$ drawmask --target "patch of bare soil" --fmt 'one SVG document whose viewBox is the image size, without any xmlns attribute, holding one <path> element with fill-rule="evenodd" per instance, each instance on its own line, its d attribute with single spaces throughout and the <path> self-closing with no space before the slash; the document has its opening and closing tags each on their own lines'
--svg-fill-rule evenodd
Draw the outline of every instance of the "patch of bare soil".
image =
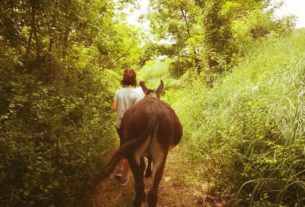
<svg viewBox="0 0 305 207">
<path fill-rule="evenodd" d="M 225 200 L 213 195 L 209 194 L 210 190 L 208 184 L 204 182 L 199 182 L 193 177 L 196 173 L 186 159 L 184 159 L 178 146 L 169 153 L 161 182 L 159 188 L 159 194 L 158 207 L 224 207 L 229 205 Z M 127 186 L 121 186 L 115 179 L 113 175 L 99 185 L 100 192 L 91 198 L 92 207 L 133 207 L 133 200 L 135 196 L 134 184 L 134 180 L 131 172 L 130 171 L 129 176 L 130 181 Z M 145 179 L 146 193 L 151 183 L 151 179 Z M 147 204 L 143 204 L 142 206 L 147 206 Z"/>
</svg>

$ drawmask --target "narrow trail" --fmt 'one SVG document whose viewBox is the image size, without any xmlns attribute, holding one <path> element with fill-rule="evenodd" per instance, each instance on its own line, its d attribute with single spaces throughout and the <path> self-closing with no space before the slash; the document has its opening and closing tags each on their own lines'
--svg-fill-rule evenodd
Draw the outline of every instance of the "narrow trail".
<svg viewBox="0 0 305 207">
<path fill-rule="evenodd" d="M 166 163 L 162 180 L 159 187 L 159 194 L 158 207 L 222 207 L 226 206 L 225 202 L 207 194 L 208 190 L 208 184 L 197 182 L 194 177 L 194 173 L 192 168 L 188 162 L 183 156 L 179 147 L 175 147 L 169 154 Z M 130 171 L 129 176 L 130 181 L 127 186 L 120 186 L 112 175 L 99 186 L 100 190 L 99 194 L 91 199 L 92 207 L 132 207 L 133 201 L 135 195 L 134 186 L 134 180 L 131 172 Z M 150 185 L 151 179 L 145 179 L 145 191 Z"/>
</svg>

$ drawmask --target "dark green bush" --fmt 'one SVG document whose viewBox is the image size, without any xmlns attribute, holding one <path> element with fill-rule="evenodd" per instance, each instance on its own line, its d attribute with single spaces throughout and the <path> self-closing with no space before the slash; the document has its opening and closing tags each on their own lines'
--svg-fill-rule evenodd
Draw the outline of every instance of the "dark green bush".
<svg viewBox="0 0 305 207">
<path fill-rule="evenodd" d="M 84 195 L 88 189 L 90 180 L 101 167 L 106 155 L 113 147 L 114 130 L 110 107 L 113 94 L 113 88 L 112 84 L 115 80 L 113 76 L 106 71 L 100 71 L 89 64 L 78 68 L 71 59 L 69 65 L 55 59 L 51 56 L 32 60 L 13 59 L 8 56 L 1 58 L 0 71 L 1 75 L 0 82 L 0 175 L 0 206 L 84 206 Z"/>
</svg>

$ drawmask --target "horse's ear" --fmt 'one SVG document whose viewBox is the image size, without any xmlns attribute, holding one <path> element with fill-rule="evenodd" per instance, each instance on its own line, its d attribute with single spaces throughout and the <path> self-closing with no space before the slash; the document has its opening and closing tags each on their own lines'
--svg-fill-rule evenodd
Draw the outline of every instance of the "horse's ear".
<svg viewBox="0 0 305 207">
<path fill-rule="evenodd" d="M 140 81 L 140 83 L 139 83 L 145 95 L 149 94 L 148 93 L 148 89 L 145 84 L 145 81 Z"/>
<path fill-rule="evenodd" d="M 163 81 L 161 80 L 159 85 L 157 89 L 156 88 L 156 93 L 158 96 L 159 97 L 160 97 L 163 91 L 164 87 Z"/>
</svg>

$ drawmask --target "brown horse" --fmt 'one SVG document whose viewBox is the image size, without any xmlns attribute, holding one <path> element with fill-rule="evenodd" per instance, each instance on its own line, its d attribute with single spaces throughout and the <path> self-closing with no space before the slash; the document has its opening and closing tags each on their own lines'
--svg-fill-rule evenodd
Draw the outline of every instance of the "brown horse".
<svg viewBox="0 0 305 207">
<path fill-rule="evenodd" d="M 155 90 L 148 89 L 142 81 L 140 84 L 146 96 L 126 112 L 122 120 L 120 128 L 122 134 L 123 142 L 106 167 L 103 171 L 103 175 L 100 175 L 98 182 L 108 176 L 118 162 L 123 157 L 127 158 L 135 180 L 136 196 L 134 202 L 134 207 L 140 207 L 142 202 L 145 201 L 144 182 L 144 176 L 145 164 L 144 157 L 150 157 L 153 163 L 152 172 L 152 185 L 147 195 L 148 207 L 154 207 L 157 205 L 159 184 L 161 180 L 168 152 L 172 148 L 180 142 L 182 135 L 182 127 L 178 118 L 173 109 L 166 103 L 158 99 L 163 90 L 163 81 L 161 80 L 159 87 Z"/>
</svg>

